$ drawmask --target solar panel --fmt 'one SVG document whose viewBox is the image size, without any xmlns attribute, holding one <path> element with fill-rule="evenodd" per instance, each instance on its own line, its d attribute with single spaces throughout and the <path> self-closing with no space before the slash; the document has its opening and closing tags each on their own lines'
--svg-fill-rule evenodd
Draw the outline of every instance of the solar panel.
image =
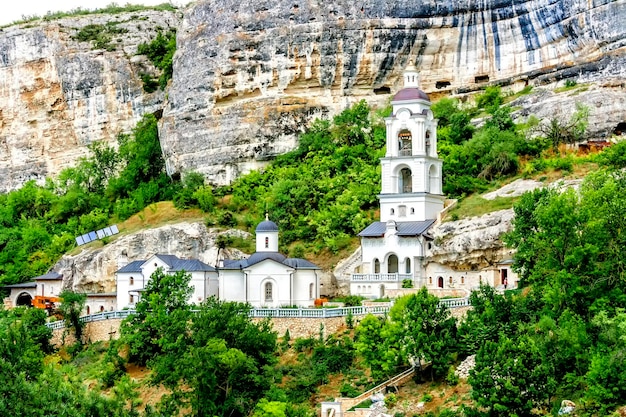
<svg viewBox="0 0 626 417">
<path fill-rule="evenodd" d="M 119 229 L 118 229 L 117 225 L 111 225 L 113 226 L 103 228 L 96 231 L 93 231 L 75 238 L 77 245 L 81 246 L 95 240 L 114 235 L 119 233 Z"/>
</svg>

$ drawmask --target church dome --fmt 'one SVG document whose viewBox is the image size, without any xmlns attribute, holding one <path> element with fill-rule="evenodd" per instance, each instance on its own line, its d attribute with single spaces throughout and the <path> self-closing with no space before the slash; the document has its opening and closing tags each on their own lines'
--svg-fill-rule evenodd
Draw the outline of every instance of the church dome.
<svg viewBox="0 0 626 417">
<path fill-rule="evenodd" d="M 394 97 L 392 101 L 394 102 L 399 101 L 406 101 L 421 100 L 430 101 L 428 95 L 423 91 L 418 88 L 404 88 L 398 92 Z"/>
<path fill-rule="evenodd" d="M 266 221 L 260 222 L 256 228 L 256 232 L 276 232 L 279 230 L 277 224 L 272 221 L 268 220 L 264 220 Z"/>
</svg>

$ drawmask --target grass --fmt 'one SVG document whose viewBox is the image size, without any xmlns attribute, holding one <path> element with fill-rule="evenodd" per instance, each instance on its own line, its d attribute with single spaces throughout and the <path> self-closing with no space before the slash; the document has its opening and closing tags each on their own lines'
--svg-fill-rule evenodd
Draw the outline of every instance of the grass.
<svg viewBox="0 0 626 417">
<path fill-rule="evenodd" d="M 43 16 L 35 15 L 23 16 L 23 18 L 6 25 L 0 26 L 0 28 L 37 21 L 38 20 L 50 21 L 68 17 L 80 16 L 94 14 L 118 14 L 128 12 L 135 12 L 148 10 L 167 11 L 174 11 L 178 9 L 175 6 L 169 3 L 164 3 L 153 6 L 138 5 L 129 3 L 123 6 L 119 6 L 115 3 L 112 3 L 104 8 L 96 9 L 90 9 L 79 7 L 66 12 L 62 11 L 54 12 L 49 12 Z"/>
<path fill-rule="evenodd" d="M 446 221 L 452 221 L 465 218 L 479 216 L 499 210 L 510 209 L 519 199 L 519 197 L 497 197 L 492 200 L 487 200 L 476 194 L 464 198 L 447 214 Z"/>
</svg>

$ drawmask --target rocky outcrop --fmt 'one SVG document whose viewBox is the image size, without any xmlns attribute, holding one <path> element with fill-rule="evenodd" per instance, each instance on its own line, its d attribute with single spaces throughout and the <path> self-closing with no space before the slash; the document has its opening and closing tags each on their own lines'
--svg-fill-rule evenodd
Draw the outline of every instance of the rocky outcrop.
<svg viewBox="0 0 626 417">
<path fill-rule="evenodd" d="M 146 259 L 157 253 L 175 255 L 181 258 L 191 258 L 198 259 L 210 265 L 216 265 L 218 261 L 218 248 L 216 244 L 217 236 L 224 233 L 244 237 L 249 235 L 245 232 L 236 230 L 220 232 L 206 228 L 202 223 L 190 223 L 185 222 L 152 229 L 147 229 L 131 234 L 124 234 L 123 229 L 121 236 L 101 248 L 84 248 L 78 255 L 65 255 L 52 269 L 64 275 L 64 287 L 78 291 L 91 293 L 116 292 L 115 271 L 130 262 L 137 260 Z M 226 257 L 232 259 L 239 259 L 245 255 L 240 251 L 235 249 L 227 249 L 219 252 L 219 259 Z"/>
<path fill-rule="evenodd" d="M 501 239 L 501 235 L 511 230 L 514 214 L 511 208 L 490 213 L 477 217 L 442 223 L 435 226 L 431 231 L 434 240 L 427 251 L 426 258 L 430 262 L 441 264 L 456 270 L 479 270 L 493 265 L 500 260 L 511 258 L 512 250 L 505 247 Z"/>
<path fill-rule="evenodd" d="M 148 94 L 144 93 L 140 73 L 154 73 L 155 69 L 144 57 L 136 56 L 138 43 L 149 41 L 156 36 L 156 30 L 178 26 L 179 18 L 176 13 L 160 11 L 144 11 L 111 15 L 92 15 L 29 23 L 0 29 L 0 192 L 16 188 L 31 179 L 40 180 L 76 163 L 76 159 L 87 154 L 87 145 L 100 139 L 114 145 L 117 133 L 130 131 L 143 114 L 160 110 L 164 99 L 163 91 Z M 75 39 L 78 32 L 88 25 L 100 25 L 115 29 L 107 50 L 94 48 L 91 42 L 81 42 Z"/>
<path fill-rule="evenodd" d="M 185 13 L 179 33 L 173 80 L 161 127 L 162 143 L 170 174 L 192 169 L 202 172 L 214 183 L 228 183 L 241 172 L 261 165 L 266 160 L 295 146 L 297 134 L 314 118 L 338 113 L 352 102 L 362 99 L 383 104 L 399 87 L 399 78 L 410 57 L 416 58 L 424 89 L 434 98 L 442 94 L 465 93 L 490 84 L 513 85 L 520 88 L 527 84 L 554 84 L 565 78 L 596 81 L 625 76 L 623 64 L 626 8 L 626 1 L 547 0 L 505 1 L 371 0 L 363 2 L 335 1 L 260 1 L 244 3 L 228 0 L 199 2 Z M 557 100 L 566 115 L 580 97 L 592 106 L 590 127 L 599 126 L 606 133 L 623 118 L 624 87 L 598 86 L 597 91 Z M 552 109 L 538 102 L 533 111 L 542 114 Z M 600 100 L 605 90 L 612 93 L 610 103 Z"/>
</svg>

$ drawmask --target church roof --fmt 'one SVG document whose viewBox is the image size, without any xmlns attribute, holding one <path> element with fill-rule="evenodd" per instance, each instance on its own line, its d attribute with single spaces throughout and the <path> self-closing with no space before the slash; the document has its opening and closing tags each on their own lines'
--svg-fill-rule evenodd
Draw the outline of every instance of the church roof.
<svg viewBox="0 0 626 417">
<path fill-rule="evenodd" d="M 318 266 L 309 261 L 305 259 L 299 258 L 287 258 L 283 263 L 296 269 L 320 269 Z"/>
<path fill-rule="evenodd" d="M 397 230 L 396 235 L 401 236 L 414 236 L 425 235 L 428 230 L 436 220 L 432 219 L 431 220 L 403 222 L 397 222 L 396 225 Z M 383 237 L 387 229 L 385 222 L 374 222 L 359 233 L 359 236 L 364 237 Z"/>
<path fill-rule="evenodd" d="M 391 102 L 402 101 L 423 100 L 430 101 L 428 95 L 423 91 L 418 88 L 411 87 L 409 88 L 404 88 L 397 93 L 396 93 Z"/>
<path fill-rule="evenodd" d="M 197 259 L 181 259 L 174 255 L 155 254 L 155 256 L 165 263 L 169 267 L 169 271 L 184 271 L 189 272 L 206 271 L 213 272 L 217 270 L 215 268 Z M 147 260 L 136 260 L 119 269 L 116 273 L 141 273 L 142 271 L 141 267 Z"/>
<path fill-rule="evenodd" d="M 258 232 L 274 232 L 279 230 L 277 224 L 270 220 L 265 220 L 258 224 L 255 231 Z"/>
<path fill-rule="evenodd" d="M 278 252 L 256 252 L 247 259 L 237 260 L 224 260 L 222 269 L 241 269 L 249 267 L 269 259 L 295 269 L 321 269 L 314 264 L 304 259 L 298 258 L 286 258 L 286 256 Z"/>
<path fill-rule="evenodd" d="M 33 278 L 35 281 L 40 280 L 62 280 L 63 276 L 63 275 L 53 271 L 43 275 Z"/>
<path fill-rule="evenodd" d="M 134 261 L 124 266 L 117 271 L 115 272 L 120 273 L 136 273 L 134 272 L 140 273 L 142 272 L 141 267 L 142 264 L 145 263 L 145 260 L 137 260 L 139 261 Z"/>
<path fill-rule="evenodd" d="M 4 285 L 3 288 L 36 288 L 37 285 L 36 282 L 32 281 L 30 282 L 28 282 L 16 284 Z"/>
</svg>

